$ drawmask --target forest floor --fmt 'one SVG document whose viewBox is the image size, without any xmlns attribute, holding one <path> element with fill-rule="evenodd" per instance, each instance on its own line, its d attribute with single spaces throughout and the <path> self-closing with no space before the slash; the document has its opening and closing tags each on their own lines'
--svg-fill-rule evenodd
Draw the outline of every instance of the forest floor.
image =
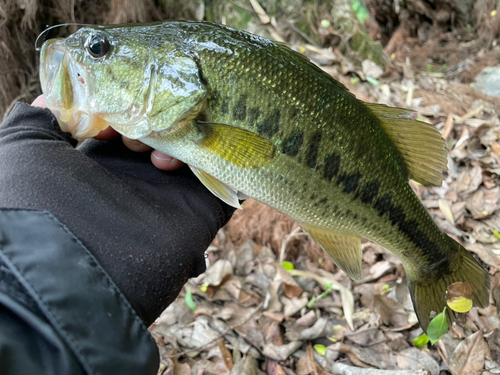
<svg viewBox="0 0 500 375">
<path fill-rule="evenodd" d="M 445 65 L 425 64 L 437 54 L 445 55 L 444 63 L 464 50 L 462 43 L 443 43 L 450 35 L 434 35 L 436 43 L 429 42 L 424 49 L 403 36 L 395 35 L 399 39 L 388 44 L 391 61 L 384 72 L 368 61 L 358 69 L 335 48 L 321 49 L 305 44 L 296 44 L 291 47 L 304 53 L 362 100 L 414 109 L 417 118 L 435 125 L 445 140 L 449 155 L 449 169 L 442 187 L 427 187 L 410 182 L 415 192 L 442 231 L 460 242 L 479 259 L 492 275 L 491 305 L 487 309 L 473 308 L 468 314 L 462 314 L 443 337 L 433 345 L 414 342 L 422 333 L 411 303 L 404 270 L 398 258 L 380 246 L 369 241 L 363 241 L 363 270 L 361 280 L 353 282 L 329 260 L 316 244 L 289 218 L 253 200 L 248 200 L 221 231 L 207 252 L 210 266 L 204 274 L 188 282 L 180 296 L 150 328 L 159 346 L 162 362 L 159 374 L 189 375 L 218 374 L 295 374 L 299 375 L 350 374 L 500 374 L 500 320 L 497 308 L 500 304 L 500 220 L 500 140 L 499 99 L 483 94 L 454 77 L 470 74 L 469 81 L 486 66 L 499 64 L 500 49 L 495 46 L 460 58 L 467 65 L 452 71 Z"/>
</svg>

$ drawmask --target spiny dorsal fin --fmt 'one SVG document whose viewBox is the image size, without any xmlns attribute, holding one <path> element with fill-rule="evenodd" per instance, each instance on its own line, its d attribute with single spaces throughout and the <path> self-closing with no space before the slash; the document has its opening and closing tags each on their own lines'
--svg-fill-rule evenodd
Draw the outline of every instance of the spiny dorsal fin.
<svg viewBox="0 0 500 375">
<path fill-rule="evenodd" d="M 344 271 L 352 280 L 359 280 L 361 276 L 362 260 L 361 241 L 361 237 L 338 234 L 326 229 L 310 226 L 306 224 L 301 224 L 301 226 L 321 247 L 338 267 Z"/>
<path fill-rule="evenodd" d="M 414 111 L 398 108 L 394 108 L 379 104 L 365 103 L 374 114 L 379 117 L 382 126 L 390 138 L 395 144 L 401 153 L 405 162 L 406 167 L 409 172 L 408 177 L 423 185 L 440 186 L 444 178 L 442 171 L 447 169 L 447 153 L 445 149 L 445 144 L 440 134 L 432 125 L 409 118 L 409 115 Z"/>
<path fill-rule="evenodd" d="M 276 148 L 271 142 L 249 131 L 233 126 L 225 124 L 202 122 L 197 122 L 196 126 L 204 137 L 197 144 L 223 159 L 234 164 L 239 167 L 244 168 L 251 169 L 263 167 L 275 159 L 276 155 Z"/>
<path fill-rule="evenodd" d="M 193 172 L 207 189 L 224 202 L 229 205 L 238 209 L 242 209 L 242 208 L 239 202 L 239 197 L 238 192 L 234 189 L 223 183 L 211 175 L 202 170 L 189 165 L 190 168 Z"/>
</svg>

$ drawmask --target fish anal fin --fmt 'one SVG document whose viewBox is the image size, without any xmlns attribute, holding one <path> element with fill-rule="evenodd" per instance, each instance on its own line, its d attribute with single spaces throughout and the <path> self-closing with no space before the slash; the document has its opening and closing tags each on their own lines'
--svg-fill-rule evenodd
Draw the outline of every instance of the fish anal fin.
<svg viewBox="0 0 500 375">
<path fill-rule="evenodd" d="M 357 280 L 361 279 L 362 260 L 361 241 L 361 237 L 334 233 L 330 230 L 307 225 L 308 224 L 301 224 L 301 226 L 321 247 L 338 267 L 344 271 L 351 279 Z"/>
<path fill-rule="evenodd" d="M 190 166 L 190 168 L 206 188 L 216 196 L 227 204 L 238 209 L 242 209 L 242 208 L 239 202 L 238 192 L 214 177 L 206 172 L 200 169 Z"/>
<path fill-rule="evenodd" d="M 196 127 L 203 135 L 202 139 L 198 142 L 199 146 L 207 150 L 221 158 L 241 168 L 251 169 L 263 167 L 273 161 L 277 157 L 276 147 L 269 141 L 247 130 L 236 127 L 231 125 L 205 122 L 197 122 Z"/>
<path fill-rule="evenodd" d="M 372 113 L 379 117 L 381 125 L 389 137 L 397 147 L 401 153 L 408 173 L 408 177 L 423 185 L 440 186 L 444 178 L 442 171 L 447 169 L 447 154 L 444 141 L 438 131 L 431 125 L 420 121 L 414 120 L 409 117 L 413 111 L 405 109 L 389 107 L 381 104 L 365 103 Z"/>
</svg>

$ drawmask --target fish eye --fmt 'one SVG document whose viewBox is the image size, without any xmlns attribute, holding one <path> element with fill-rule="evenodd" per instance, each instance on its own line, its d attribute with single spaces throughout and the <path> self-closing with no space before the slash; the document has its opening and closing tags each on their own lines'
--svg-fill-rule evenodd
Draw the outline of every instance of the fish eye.
<svg viewBox="0 0 500 375">
<path fill-rule="evenodd" d="M 100 58 L 106 55 L 109 49 L 109 44 L 106 38 L 101 34 L 91 34 L 86 41 L 85 46 L 89 54 L 94 58 Z"/>
</svg>

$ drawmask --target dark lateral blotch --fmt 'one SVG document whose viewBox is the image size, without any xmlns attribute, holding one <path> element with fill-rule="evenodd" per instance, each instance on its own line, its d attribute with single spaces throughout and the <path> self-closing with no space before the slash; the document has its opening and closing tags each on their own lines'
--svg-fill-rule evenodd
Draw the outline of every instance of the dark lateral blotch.
<svg viewBox="0 0 500 375">
<path fill-rule="evenodd" d="M 308 147 L 305 156 L 305 161 L 307 165 L 311 168 L 315 168 L 317 165 L 317 159 L 319 151 L 321 140 L 322 137 L 321 132 L 317 132 L 315 133 L 314 133 L 309 141 Z"/>
<path fill-rule="evenodd" d="M 235 120 L 244 121 L 247 115 L 247 95 L 244 94 L 240 96 L 238 100 L 235 104 L 232 110 L 232 115 Z"/>
<path fill-rule="evenodd" d="M 330 181 L 335 177 L 338 175 L 340 169 L 341 157 L 340 155 L 336 154 L 328 154 L 324 159 L 324 169 L 323 174 L 324 178 Z"/>
<path fill-rule="evenodd" d="M 274 110 L 267 116 L 261 121 L 257 123 L 257 130 L 260 135 L 271 137 L 278 132 L 279 128 L 280 117 L 281 115 L 280 110 Z"/>
<path fill-rule="evenodd" d="M 367 204 L 371 204 L 377 195 L 380 187 L 380 182 L 378 181 L 368 181 L 361 189 L 361 193 L 360 198 L 363 203 Z"/>
<path fill-rule="evenodd" d="M 284 139 L 282 145 L 281 152 L 290 156 L 295 156 L 298 154 L 299 150 L 302 145 L 303 141 L 303 133 L 299 131 L 293 131 L 289 136 Z"/>
<path fill-rule="evenodd" d="M 352 174 L 344 174 L 340 176 L 339 177 L 338 182 L 343 184 L 344 188 L 343 187 L 343 192 L 347 193 L 351 193 L 355 192 L 358 187 L 359 182 L 362 176 L 362 175 L 358 173 L 354 173 Z"/>
</svg>

